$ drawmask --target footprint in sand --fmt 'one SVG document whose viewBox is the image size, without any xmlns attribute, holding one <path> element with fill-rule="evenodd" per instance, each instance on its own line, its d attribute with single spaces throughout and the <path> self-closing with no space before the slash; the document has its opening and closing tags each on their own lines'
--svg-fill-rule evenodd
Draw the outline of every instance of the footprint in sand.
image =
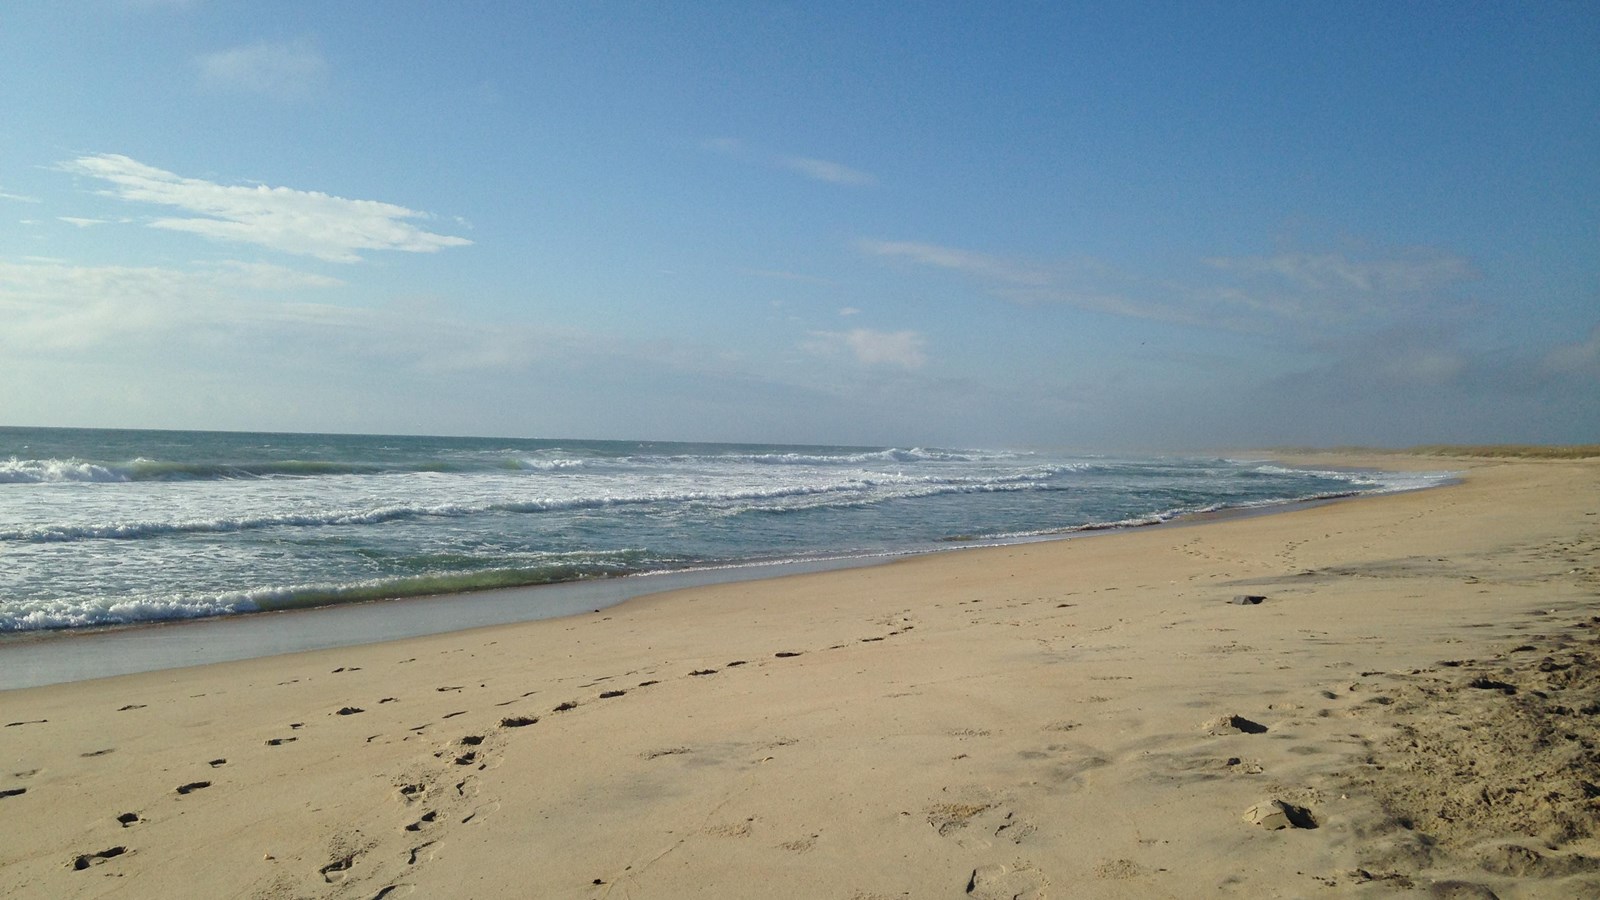
<svg viewBox="0 0 1600 900">
<path fill-rule="evenodd" d="M 973 870 L 965 886 L 965 894 L 979 900 L 1044 900 L 1049 883 L 1040 870 L 1028 863 L 1019 861 L 1010 865 L 996 864 L 981 866 Z"/>
<path fill-rule="evenodd" d="M 176 792 L 181 795 L 185 795 L 201 789 L 209 787 L 212 783 L 209 781 L 198 781 L 182 785 L 176 788 Z"/>
<path fill-rule="evenodd" d="M 16 788 L 14 789 L 0 790 L 0 798 L 4 798 L 22 795 L 26 793 L 27 789 L 25 788 Z"/>
<path fill-rule="evenodd" d="M 319 872 L 328 884 L 337 884 L 343 880 L 346 873 L 353 866 L 354 854 L 336 860 L 320 868 Z"/>
<path fill-rule="evenodd" d="M 123 828 L 129 827 L 140 822 L 141 820 L 138 814 L 133 812 L 129 812 L 117 816 L 116 819 Z"/>
<path fill-rule="evenodd" d="M 1126 880 L 1140 877 L 1146 874 L 1146 870 L 1133 860 L 1124 858 L 1105 860 L 1095 866 L 1092 872 L 1096 878 L 1104 880 Z"/>
<path fill-rule="evenodd" d="M 410 849 L 407 864 L 414 865 L 418 863 L 419 855 L 421 851 L 433 845 L 436 841 L 428 841 Z"/>
<path fill-rule="evenodd" d="M 71 864 L 71 868 L 75 870 L 83 870 L 101 864 L 110 859 L 128 852 L 127 848 L 123 846 L 115 846 L 96 853 L 84 854 L 75 857 Z"/>
<path fill-rule="evenodd" d="M 965 827 L 971 819 L 992 808 L 992 804 L 984 803 L 945 803 L 935 805 L 929 808 L 926 814 L 927 822 L 942 836 L 948 836 Z"/>
</svg>

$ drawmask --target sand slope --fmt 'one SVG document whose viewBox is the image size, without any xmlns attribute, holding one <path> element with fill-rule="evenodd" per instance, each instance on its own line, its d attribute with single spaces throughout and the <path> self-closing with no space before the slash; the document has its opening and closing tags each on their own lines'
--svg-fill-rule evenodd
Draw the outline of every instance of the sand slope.
<svg viewBox="0 0 1600 900">
<path fill-rule="evenodd" d="M 693 589 L 575 618 L 0 694 L 0 896 L 768 898 L 1337 896 L 1600 897 L 1600 755 L 1600 551 L 1600 463 L 1424 460 L 1426 467 L 1470 470 L 1465 485 L 1265 516 L 1059 542 L 958 552 L 875 568 Z"/>
</svg>

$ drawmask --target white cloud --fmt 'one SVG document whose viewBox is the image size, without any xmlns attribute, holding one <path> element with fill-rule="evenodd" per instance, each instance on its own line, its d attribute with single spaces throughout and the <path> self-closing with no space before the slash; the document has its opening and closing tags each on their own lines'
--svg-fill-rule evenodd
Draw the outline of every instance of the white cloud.
<svg viewBox="0 0 1600 900">
<path fill-rule="evenodd" d="M 835 161 L 795 155 L 775 154 L 750 149 L 743 140 L 729 137 L 718 137 L 701 141 L 701 147 L 705 150 L 734 158 L 753 160 L 767 166 L 789 170 L 814 180 L 837 185 L 859 187 L 877 185 L 877 178 L 872 174 Z"/>
<path fill-rule="evenodd" d="M 868 255 L 905 258 L 920 264 L 959 271 L 1021 285 L 1041 286 L 1051 283 L 1051 276 L 1043 269 L 1006 260 L 996 256 L 931 244 L 903 241 L 860 240 L 857 247 Z"/>
<path fill-rule="evenodd" d="M 342 286 L 346 283 L 334 277 L 300 271 L 276 265 L 229 260 L 196 269 L 196 273 L 201 277 L 208 277 L 221 286 L 267 291 L 287 291 L 308 288 L 330 288 Z"/>
<path fill-rule="evenodd" d="M 1203 267 L 1182 278 L 1156 280 L 1121 272 L 1093 261 L 1051 264 L 1021 261 L 963 249 L 908 241 L 859 240 L 856 248 L 867 254 L 963 273 L 981 282 L 993 295 L 1018 303 L 1052 303 L 1127 318 L 1255 332 L 1381 324 L 1405 315 L 1462 306 L 1449 298 L 1448 290 L 1477 276 L 1469 262 L 1460 256 L 1426 248 L 1374 254 L 1362 259 L 1335 253 L 1285 253 L 1270 257 L 1208 258 L 1199 261 Z"/>
<path fill-rule="evenodd" d="M 846 306 L 839 309 L 837 314 L 843 317 L 849 317 L 861 314 L 861 310 L 858 308 Z"/>
<path fill-rule="evenodd" d="M 848 186 L 869 186 L 877 184 L 877 180 L 873 175 L 836 162 L 812 158 L 788 156 L 776 159 L 778 165 L 819 181 Z"/>
<path fill-rule="evenodd" d="M 1559 345 L 1548 352 L 1542 360 L 1542 368 L 1555 374 L 1586 376 L 1592 379 L 1600 379 L 1600 325 L 1591 330 L 1587 338 L 1582 341 Z"/>
<path fill-rule="evenodd" d="M 33 203 L 41 203 L 40 199 L 30 196 L 11 193 L 6 191 L 0 190 L 0 199 L 18 202 Z"/>
<path fill-rule="evenodd" d="M 187 270 L 161 267 L 87 266 L 45 261 L 16 263 L 0 262 L 0 346 L 19 354 L 43 350 L 116 345 L 175 332 L 269 320 L 282 316 L 276 293 L 339 286 L 337 279 L 259 263 L 228 262 Z"/>
<path fill-rule="evenodd" d="M 89 228 L 97 225 L 108 224 L 111 220 L 101 219 L 64 216 L 58 216 L 58 220 L 79 228 Z"/>
<path fill-rule="evenodd" d="M 329 67 L 317 49 L 306 39 L 291 42 L 261 42 L 220 51 L 199 57 L 196 61 L 200 71 L 203 84 L 213 89 L 246 91 L 285 100 L 301 99 L 311 95 L 321 88 L 327 78 Z"/>
<path fill-rule="evenodd" d="M 743 270 L 748 274 L 760 277 L 788 281 L 824 285 L 832 285 L 837 283 L 832 279 L 819 276 L 778 270 L 754 269 Z"/>
<path fill-rule="evenodd" d="M 189 268 L 75 265 L 61 262 L 0 262 L 0 358 L 9 360 L 64 361 L 119 358 L 125 364 L 160 364 L 187 359 L 202 351 L 217 354 L 233 369 L 248 370 L 252 365 L 293 366 L 303 362 L 320 366 L 331 360 L 372 360 L 381 371 L 516 371 L 534 361 L 578 350 L 593 357 L 624 356 L 636 350 L 557 328 L 460 321 L 438 304 L 431 307 L 412 304 L 371 307 L 344 305 L 340 279 L 268 264 L 228 261 Z"/>
<path fill-rule="evenodd" d="M 197 218 L 156 218 L 149 227 L 196 234 L 218 241 L 256 244 L 273 250 L 340 262 L 359 261 L 359 250 L 393 250 L 409 252 L 434 252 L 445 247 L 470 245 L 467 239 L 427 232 L 409 223 L 406 219 L 426 218 L 426 214 L 380 201 L 348 199 L 317 192 L 261 185 L 225 185 L 177 175 L 113 153 L 80 157 L 60 165 L 61 170 L 106 181 L 113 186 L 109 193 L 124 200 L 168 206 L 201 215 Z"/>
<path fill-rule="evenodd" d="M 1385 258 L 1359 260 L 1340 254 L 1284 253 L 1269 257 L 1209 258 L 1203 261 L 1212 268 L 1251 276 L 1268 276 L 1309 291 L 1372 294 L 1413 293 L 1434 290 L 1476 277 L 1473 268 L 1461 257 L 1430 250 L 1415 250 Z"/>
<path fill-rule="evenodd" d="M 912 370 L 921 368 L 928 361 L 924 352 L 925 339 L 920 333 L 913 331 L 884 332 L 867 329 L 855 329 L 843 332 L 817 331 L 810 332 L 810 339 L 802 345 L 803 349 L 818 355 L 833 355 L 846 350 L 860 363 L 868 366 L 885 365 Z"/>
</svg>

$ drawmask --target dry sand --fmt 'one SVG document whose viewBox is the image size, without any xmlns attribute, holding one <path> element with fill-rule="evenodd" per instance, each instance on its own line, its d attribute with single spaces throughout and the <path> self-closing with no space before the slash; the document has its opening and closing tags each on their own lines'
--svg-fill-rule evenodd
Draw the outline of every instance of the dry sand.
<svg viewBox="0 0 1600 900">
<path fill-rule="evenodd" d="M 687 590 L 563 620 L 0 693 L 0 895 L 26 897 L 918 898 L 1304 896 L 1599 897 L 1600 715 L 1600 463 L 1425 459 L 1413 464 L 1468 472 L 1461 486 L 1189 526 L 938 555 L 878 567 Z"/>
</svg>

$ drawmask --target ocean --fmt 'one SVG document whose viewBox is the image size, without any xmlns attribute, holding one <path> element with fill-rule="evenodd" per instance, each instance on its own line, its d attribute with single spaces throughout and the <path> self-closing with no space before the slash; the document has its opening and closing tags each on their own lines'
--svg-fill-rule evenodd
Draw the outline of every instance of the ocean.
<svg viewBox="0 0 1600 900">
<path fill-rule="evenodd" d="M 0 428 L 0 633 L 71 630 L 355 603 L 665 572 L 760 567 L 784 562 L 865 560 L 1164 522 L 1186 514 L 1427 487 L 1449 474 L 1299 470 L 1259 460 L 1210 457 L 1113 457 L 1010 450 L 759 445 L 445 437 Z"/>
</svg>

